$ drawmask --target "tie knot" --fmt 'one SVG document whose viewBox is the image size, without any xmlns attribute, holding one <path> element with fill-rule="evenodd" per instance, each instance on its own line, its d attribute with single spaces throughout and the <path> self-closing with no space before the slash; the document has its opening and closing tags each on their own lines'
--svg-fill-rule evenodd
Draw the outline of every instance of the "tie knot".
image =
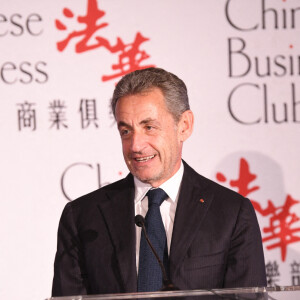
<svg viewBox="0 0 300 300">
<path fill-rule="evenodd" d="M 168 196 L 164 190 L 160 188 L 156 188 L 158 189 L 152 189 L 147 192 L 148 200 L 148 205 L 149 207 L 154 204 L 160 206 L 162 203 Z"/>
</svg>

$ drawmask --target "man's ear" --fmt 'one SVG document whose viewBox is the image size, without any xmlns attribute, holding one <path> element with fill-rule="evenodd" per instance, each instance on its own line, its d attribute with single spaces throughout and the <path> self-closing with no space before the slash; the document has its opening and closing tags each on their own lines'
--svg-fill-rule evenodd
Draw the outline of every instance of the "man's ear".
<svg viewBox="0 0 300 300">
<path fill-rule="evenodd" d="M 188 110 L 183 113 L 182 114 L 180 119 L 178 123 L 178 131 L 181 143 L 182 142 L 189 138 L 193 131 L 194 121 L 194 116 L 192 111 L 190 110 Z"/>
</svg>

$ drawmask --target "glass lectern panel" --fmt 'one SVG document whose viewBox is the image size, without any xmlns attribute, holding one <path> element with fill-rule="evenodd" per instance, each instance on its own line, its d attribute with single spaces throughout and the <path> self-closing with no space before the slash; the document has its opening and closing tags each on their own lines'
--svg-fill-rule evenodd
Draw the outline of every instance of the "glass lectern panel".
<svg viewBox="0 0 300 300">
<path fill-rule="evenodd" d="M 96 295 L 83 295 L 63 297 L 53 297 L 45 300 L 103 300 L 132 299 L 169 299 L 180 300 L 184 299 L 189 300 L 257 300 L 300 300 L 300 286 L 277 286 L 275 287 L 266 287 L 244 288 L 201 290 L 169 291 L 159 292 L 137 293 L 132 293 Z"/>
</svg>

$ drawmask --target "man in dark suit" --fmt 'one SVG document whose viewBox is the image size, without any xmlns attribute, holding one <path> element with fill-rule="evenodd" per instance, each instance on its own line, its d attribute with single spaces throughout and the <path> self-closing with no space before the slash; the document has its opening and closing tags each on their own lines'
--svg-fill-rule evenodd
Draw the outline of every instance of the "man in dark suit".
<svg viewBox="0 0 300 300">
<path fill-rule="evenodd" d="M 58 243 L 55 261 L 52 296 L 88 294 L 121 293 L 141 291 L 139 277 L 148 272 L 143 264 L 144 253 L 140 245 L 144 236 L 134 222 L 135 215 L 140 214 L 147 217 L 149 197 L 149 190 L 161 188 L 166 194 L 166 198 L 160 206 L 160 216 L 166 236 L 167 271 L 173 284 L 181 289 L 205 289 L 235 287 L 266 286 L 264 259 L 260 231 L 254 210 L 249 200 L 230 190 L 199 175 L 181 159 L 183 142 L 191 135 L 193 128 L 193 114 L 189 107 L 186 85 L 175 75 L 158 68 L 150 68 L 127 74 L 116 86 L 112 100 L 112 108 L 121 138 L 124 158 L 130 172 L 126 178 L 104 187 L 67 204 L 61 218 L 58 233 Z"/>
</svg>

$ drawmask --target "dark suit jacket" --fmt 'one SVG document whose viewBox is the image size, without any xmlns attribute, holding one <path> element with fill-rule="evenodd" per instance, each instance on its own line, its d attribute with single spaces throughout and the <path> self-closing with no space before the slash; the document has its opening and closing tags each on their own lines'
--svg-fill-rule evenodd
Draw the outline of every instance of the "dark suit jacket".
<svg viewBox="0 0 300 300">
<path fill-rule="evenodd" d="M 191 167 L 184 163 L 184 173 L 175 218 L 170 253 L 170 274 L 172 282 L 181 289 L 204 289 L 234 287 L 266 286 L 265 266 L 260 231 L 254 210 L 249 200 L 232 191 L 217 184 L 196 173 Z M 133 177 L 130 173 L 126 178 L 104 187 L 67 204 L 62 214 L 59 226 L 57 252 L 54 266 L 52 296 L 133 292 L 137 292 L 137 278 L 135 249 L 136 245 L 134 215 L 134 184 Z"/>
</svg>

